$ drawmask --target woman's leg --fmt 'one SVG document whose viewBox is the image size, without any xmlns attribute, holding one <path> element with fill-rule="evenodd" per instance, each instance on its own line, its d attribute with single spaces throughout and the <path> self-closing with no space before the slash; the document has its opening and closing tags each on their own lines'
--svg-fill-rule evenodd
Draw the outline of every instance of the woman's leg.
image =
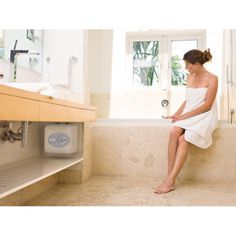
<svg viewBox="0 0 236 236">
<path fill-rule="evenodd" d="M 181 135 L 178 140 L 178 147 L 176 155 L 175 163 L 171 173 L 170 174 L 168 178 L 172 181 L 176 181 L 175 180 L 182 168 L 187 158 L 188 150 L 189 143 L 185 140 L 184 135 Z"/>
<path fill-rule="evenodd" d="M 181 128 L 176 126 L 173 126 L 171 130 L 169 139 L 168 148 L 168 171 L 167 176 L 169 176 L 173 168 L 175 160 L 177 148 L 178 142 L 179 137 L 184 133 L 184 129 Z"/>
<path fill-rule="evenodd" d="M 178 141 L 178 145 L 175 160 L 171 173 L 169 174 L 167 178 L 163 183 L 163 184 L 158 187 L 155 191 L 155 193 L 166 193 L 174 189 L 175 180 L 177 176 L 182 168 L 187 158 L 188 147 L 188 143 L 184 138 L 184 134 L 183 134 L 179 137 Z"/>
</svg>

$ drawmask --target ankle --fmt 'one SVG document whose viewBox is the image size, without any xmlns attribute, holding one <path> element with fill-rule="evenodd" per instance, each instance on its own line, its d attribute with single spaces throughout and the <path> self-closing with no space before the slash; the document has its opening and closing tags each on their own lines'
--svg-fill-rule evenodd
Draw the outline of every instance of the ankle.
<svg viewBox="0 0 236 236">
<path fill-rule="evenodd" d="M 175 184 L 175 178 L 174 178 L 170 176 L 169 175 L 166 181 L 172 185 Z"/>
</svg>

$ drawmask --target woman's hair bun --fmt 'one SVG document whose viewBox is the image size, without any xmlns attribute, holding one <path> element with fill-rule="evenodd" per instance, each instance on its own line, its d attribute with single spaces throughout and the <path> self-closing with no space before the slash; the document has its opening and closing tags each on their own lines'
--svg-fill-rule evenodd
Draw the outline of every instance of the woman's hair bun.
<svg viewBox="0 0 236 236">
<path fill-rule="evenodd" d="M 212 58 L 212 53 L 211 55 L 210 50 L 208 47 L 208 49 L 203 51 L 202 61 L 202 65 L 203 64 L 206 62 L 210 61 Z"/>
<path fill-rule="evenodd" d="M 207 62 L 211 60 L 212 58 L 212 56 L 210 52 L 210 51 L 209 47 L 207 50 L 203 51 L 197 49 L 193 49 L 189 51 L 184 54 L 183 59 L 184 60 L 191 63 L 192 64 L 198 63 L 202 65 Z"/>
</svg>

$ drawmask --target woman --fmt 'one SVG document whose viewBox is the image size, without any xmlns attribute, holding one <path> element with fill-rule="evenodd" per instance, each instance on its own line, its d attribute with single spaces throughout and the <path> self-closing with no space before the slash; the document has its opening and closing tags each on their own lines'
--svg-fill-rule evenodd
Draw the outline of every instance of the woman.
<svg viewBox="0 0 236 236">
<path fill-rule="evenodd" d="M 201 148 L 206 149 L 212 144 L 212 134 L 217 125 L 217 110 L 216 97 L 218 85 L 218 78 L 204 68 L 204 63 L 208 62 L 212 57 L 209 49 L 203 52 L 199 50 L 189 50 L 184 56 L 183 59 L 185 61 L 186 67 L 190 74 L 187 80 L 186 99 L 173 116 L 165 117 L 173 120 L 171 129 L 168 147 L 168 170 L 167 177 L 163 183 L 154 191 L 159 194 L 169 192 L 175 189 L 174 188 L 175 180 L 181 169 L 186 161 L 189 143 L 191 143 Z"/>
</svg>

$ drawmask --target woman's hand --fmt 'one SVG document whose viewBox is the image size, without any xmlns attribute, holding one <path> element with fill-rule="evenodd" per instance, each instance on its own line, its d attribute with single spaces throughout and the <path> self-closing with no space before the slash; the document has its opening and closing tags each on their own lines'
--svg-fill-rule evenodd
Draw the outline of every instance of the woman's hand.
<svg viewBox="0 0 236 236">
<path fill-rule="evenodd" d="M 187 117 L 183 114 L 181 115 L 173 115 L 173 119 L 172 122 L 174 122 L 186 119 Z"/>
<path fill-rule="evenodd" d="M 184 114 L 180 115 L 175 115 L 163 117 L 165 119 L 172 119 L 172 123 L 173 123 L 180 120 L 186 119 L 188 117 Z"/>
<path fill-rule="evenodd" d="M 173 116 L 163 116 L 164 119 L 173 119 Z"/>
<path fill-rule="evenodd" d="M 172 123 L 176 121 L 176 117 L 178 116 L 174 115 L 172 116 L 163 116 L 164 119 L 168 119 L 172 120 Z"/>
</svg>

